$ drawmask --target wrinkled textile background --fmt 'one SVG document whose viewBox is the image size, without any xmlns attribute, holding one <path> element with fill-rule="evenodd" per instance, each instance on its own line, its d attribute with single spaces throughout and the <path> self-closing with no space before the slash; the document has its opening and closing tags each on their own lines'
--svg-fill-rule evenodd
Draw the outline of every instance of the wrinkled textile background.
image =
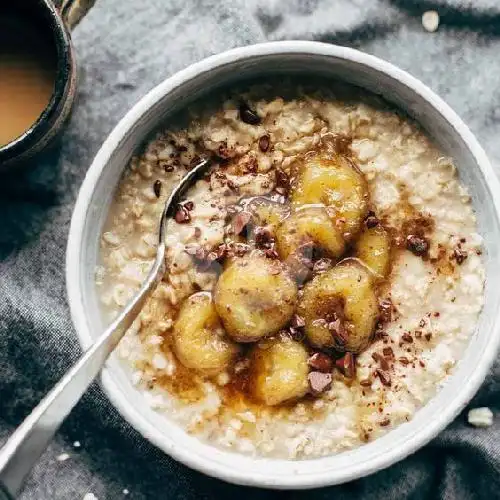
<svg viewBox="0 0 500 500">
<path fill-rule="evenodd" d="M 232 47 L 269 40 L 310 39 L 356 47 L 397 64 L 424 81 L 454 107 L 481 140 L 494 164 L 500 170 L 500 0 L 296 0 L 148 0 L 100 0 L 75 31 L 74 42 L 81 70 L 79 99 L 60 148 L 40 159 L 22 177 L 0 180 L 0 439 L 4 439 L 80 354 L 65 298 L 64 269 L 65 246 L 73 204 L 86 171 L 105 136 L 133 103 L 160 81 L 194 61 Z M 128 499 L 221 499 L 237 497 L 243 499 L 305 498 L 309 500 L 354 498 L 373 499 L 500 499 L 500 420 L 486 431 L 467 427 L 464 414 L 428 446 L 401 463 L 372 476 L 347 485 L 308 492 L 271 492 L 233 486 L 194 472 L 168 458 L 143 439 L 117 413 L 95 384 L 75 409 L 30 477 L 21 498 L 39 500 L 80 499 L 90 491 L 100 500 L 124 498 L 123 489 L 129 489 Z M 494 369 L 471 406 L 486 405 L 497 411 L 500 407 L 500 363 Z M 422 30 L 421 13 L 433 7 L 442 14 L 439 32 L 432 34 Z M 71 456 L 64 462 L 55 459 L 65 451 Z M 75 440 L 81 441 L 81 449 L 72 449 Z"/>
</svg>

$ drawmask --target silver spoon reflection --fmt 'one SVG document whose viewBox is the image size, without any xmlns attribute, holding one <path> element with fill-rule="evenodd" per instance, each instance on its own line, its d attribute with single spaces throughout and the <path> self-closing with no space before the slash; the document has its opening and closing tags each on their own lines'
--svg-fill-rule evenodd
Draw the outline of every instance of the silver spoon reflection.
<svg viewBox="0 0 500 500">
<path fill-rule="evenodd" d="M 0 450 L 0 500 L 14 497 L 19 491 L 24 480 L 64 420 L 98 374 L 109 356 L 138 315 L 164 275 L 166 270 L 165 256 L 166 252 L 165 241 L 168 220 L 174 216 L 178 205 L 187 189 L 209 169 L 210 159 L 203 159 L 182 178 L 167 200 L 160 220 L 157 254 L 151 269 L 140 289 L 106 330 L 52 389 L 17 429 Z"/>
</svg>

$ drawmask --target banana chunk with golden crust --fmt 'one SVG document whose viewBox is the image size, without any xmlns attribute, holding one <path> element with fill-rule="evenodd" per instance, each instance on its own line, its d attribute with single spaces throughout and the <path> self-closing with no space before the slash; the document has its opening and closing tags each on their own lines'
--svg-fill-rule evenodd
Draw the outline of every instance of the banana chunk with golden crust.
<svg viewBox="0 0 500 500">
<path fill-rule="evenodd" d="M 371 274 L 361 263 L 354 259 L 350 259 L 342 262 L 332 269 L 317 276 L 304 287 L 304 292 L 297 311 L 305 319 L 305 332 L 309 341 L 313 346 L 321 348 L 333 348 L 342 352 L 346 351 L 358 353 L 367 347 L 373 335 L 379 312 L 377 299 Z"/>
<path fill-rule="evenodd" d="M 205 292 L 200 292 L 192 295 L 184 302 L 174 325 L 173 334 L 173 349 L 177 357 L 185 367 L 196 370 L 205 375 L 213 375 L 223 371 L 230 366 L 239 350 L 238 345 L 226 336 L 218 317 L 211 295 Z"/>
<path fill-rule="evenodd" d="M 362 231 L 355 244 L 355 256 L 361 260 L 378 278 L 384 278 L 389 274 L 391 261 L 391 239 L 387 230 L 379 223 L 374 227 L 367 227 Z"/>
<path fill-rule="evenodd" d="M 235 259 L 221 275 L 216 285 L 214 296 L 215 306 L 227 332 L 232 338 L 240 342 L 254 342 L 265 336 L 273 334 L 286 325 L 294 313 L 297 300 L 297 287 L 286 266 L 279 261 L 267 259 L 259 254 L 253 254 Z"/>
<path fill-rule="evenodd" d="M 289 207 L 286 205 L 262 196 L 249 199 L 244 201 L 245 210 L 253 215 L 255 224 L 259 226 L 267 226 L 274 234 L 274 232 L 281 222 L 289 213 Z"/>
<path fill-rule="evenodd" d="M 314 247 L 320 249 L 327 257 L 338 258 L 345 252 L 345 243 L 342 235 L 323 207 L 306 206 L 302 209 L 297 209 L 287 218 L 283 222 L 279 227 L 276 233 L 277 250 L 281 259 L 285 261 L 305 245 L 312 243 Z"/>
<path fill-rule="evenodd" d="M 325 206 L 347 241 L 351 241 L 359 231 L 363 220 L 367 213 L 369 197 L 368 187 L 365 178 L 350 159 L 342 155 L 308 155 L 298 168 L 297 177 L 292 187 L 291 200 L 294 206 L 321 204 Z"/>
<path fill-rule="evenodd" d="M 262 340 L 253 347 L 250 356 L 251 361 L 250 368 L 250 382 L 249 386 L 252 394 L 256 399 L 270 406 L 276 405 L 303 397 L 308 391 L 308 376 L 309 370 L 307 362 L 308 352 L 302 344 L 284 336 L 280 336 Z"/>
</svg>

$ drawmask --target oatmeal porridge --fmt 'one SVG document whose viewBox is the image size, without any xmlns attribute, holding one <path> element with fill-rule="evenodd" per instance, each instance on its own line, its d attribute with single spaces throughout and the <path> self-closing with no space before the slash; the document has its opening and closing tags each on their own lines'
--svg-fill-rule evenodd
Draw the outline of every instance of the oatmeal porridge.
<svg viewBox="0 0 500 500">
<path fill-rule="evenodd" d="M 211 168 L 190 189 L 167 226 L 167 273 L 118 348 L 118 355 L 130 370 L 130 378 L 152 408 L 181 425 L 187 432 L 219 447 L 250 455 L 299 459 L 336 453 L 369 442 L 408 420 L 440 389 L 458 362 L 474 330 L 483 302 L 484 270 L 481 257 L 481 242 L 468 192 L 459 182 L 452 158 L 445 157 L 413 122 L 374 97 L 338 86 L 322 91 L 294 90 L 291 96 L 261 87 L 221 98 L 217 109 L 195 109 L 184 128 L 169 128 L 158 133 L 129 164 L 117 189 L 102 237 L 101 261 L 95 273 L 105 321 L 110 321 L 128 301 L 146 277 L 156 253 L 157 232 L 164 203 L 175 184 L 202 158 L 210 158 Z"/>
</svg>

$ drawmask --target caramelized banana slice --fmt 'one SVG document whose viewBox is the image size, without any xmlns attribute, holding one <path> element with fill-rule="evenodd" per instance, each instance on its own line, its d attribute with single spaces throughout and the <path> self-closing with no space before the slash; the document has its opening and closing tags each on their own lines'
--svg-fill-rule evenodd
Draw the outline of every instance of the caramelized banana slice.
<svg viewBox="0 0 500 500">
<path fill-rule="evenodd" d="M 339 258 L 343 253 L 345 249 L 345 244 L 341 233 L 329 217 L 326 211 L 323 207 L 307 207 L 294 211 L 279 227 L 276 234 L 277 251 L 281 259 L 285 261 L 292 255 L 296 253 L 298 249 L 309 243 L 313 244 L 315 248 L 321 249 L 328 256 L 334 258 Z"/>
<path fill-rule="evenodd" d="M 238 345 L 226 337 L 219 320 L 210 294 L 205 292 L 199 292 L 185 300 L 175 323 L 173 333 L 173 349 L 180 362 L 187 368 L 195 369 L 205 375 L 212 375 L 223 371 L 230 365 L 238 351 Z"/>
<path fill-rule="evenodd" d="M 214 298 L 215 306 L 227 332 L 232 338 L 240 342 L 253 342 L 265 336 L 275 333 L 289 321 L 293 314 L 297 299 L 297 288 L 295 283 L 289 275 L 286 266 L 279 262 L 255 254 L 235 259 L 221 275 L 216 285 Z"/>
<path fill-rule="evenodd" d="M 251 352 L 250 383 L 251 392 L 256 399 L 270 406 L 277 405 L 284 402 L 300 398 L 308 392 L 308 367 L 307 363 L 308 355 L 306 348 L 300 343 L 285 337 L 275 337 L 263 340 L 254 346 Z"/>
<path fill-rule="evenodd" d="M 322 204 L 326 206 L 329 213 L 332 212 L 332 217 L 346 240 L 350 241 L 359 230 L 362 221 L 367 213 L 368 199 L 368 188 L 363 175 L 348 158 L 341 155 L 329 157 L 316 155 L 307 157 L 299 168 L 297 178 L 292 189 L 291 199 L 294 206 L 299 206 L 311 204 Z"/>
<path fill-rule="evenodd" d="M 304 287 L 304 292 L 298 308 L 298 313 L 305 318 L 305 332 L 309 341 L 313 346 L 321 348 L 334 348 L 339 351 L 347 351 L 357 353 L 363 350 L 370 342 L 378 316 L 378 304 L 370 273 L 363 265 L 355 260 L 351 259 L 343 262 L 332 269 L 317 276 Z"/>
<path fill-rule="evenodd" d="M 381 278 L 386 277 L 390 270 L 390 263 L 391 241 L 389 234 L 380 223 L 377 226 L 369 228 L 367 226 L 361 233 L 355 244 L 355 255 L 376 275 Z"/>
</svg>

